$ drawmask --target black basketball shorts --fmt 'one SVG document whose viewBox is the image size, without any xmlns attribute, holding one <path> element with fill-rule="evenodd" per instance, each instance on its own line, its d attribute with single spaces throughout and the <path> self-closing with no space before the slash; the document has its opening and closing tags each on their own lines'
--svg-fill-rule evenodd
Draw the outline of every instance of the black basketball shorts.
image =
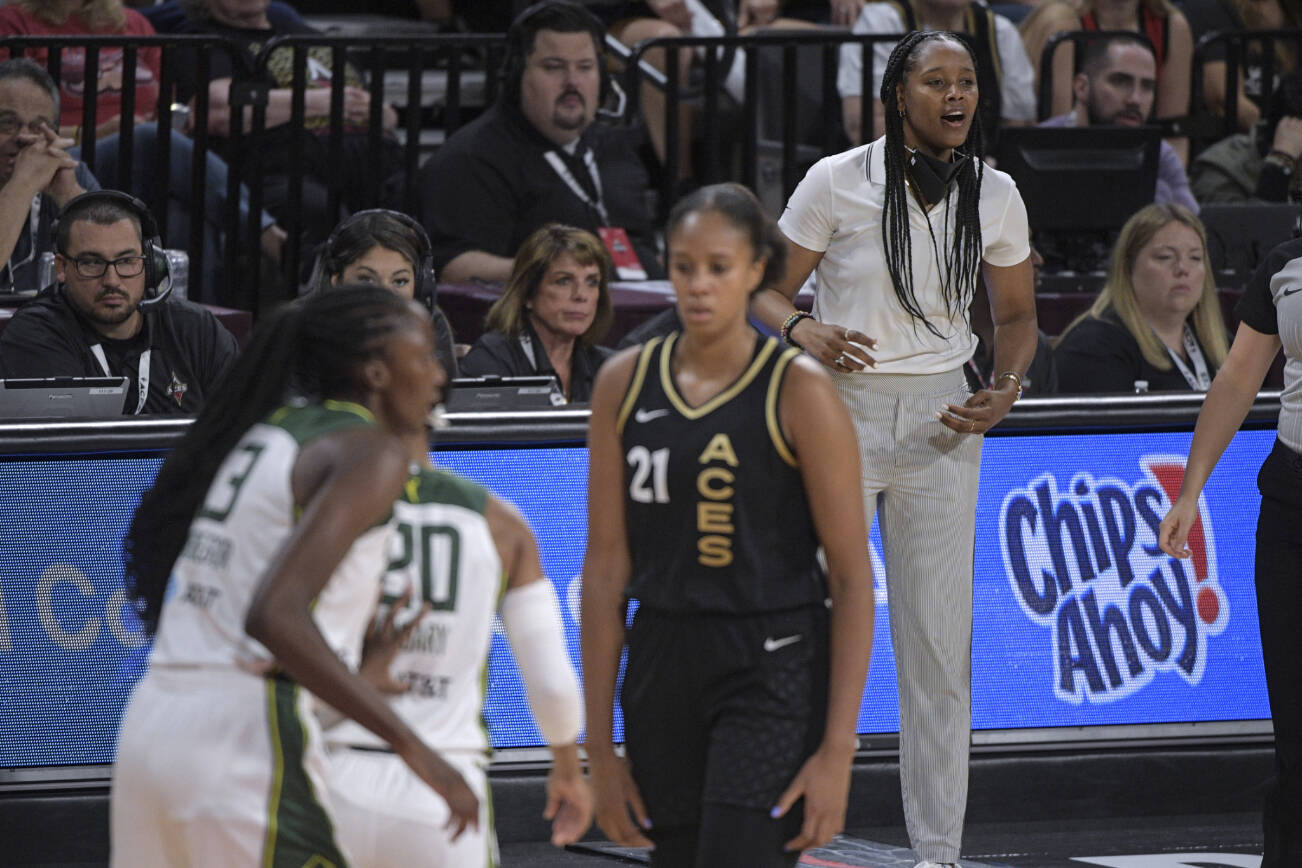
<svg viewBox="0 0 1302 868">
<path fill-rule="evenodd" d="M 628 635 L 628 661 L 621 694 L 627 751 L 634 777 L 654 824 L 678 826 L 698 823 L 703 802 L 769 811 L 822 739 L 826 715 L 829 654 L 827 608 L 821 605 L 749 616 L 668 614 L 640 607 Z"/>
</svg>

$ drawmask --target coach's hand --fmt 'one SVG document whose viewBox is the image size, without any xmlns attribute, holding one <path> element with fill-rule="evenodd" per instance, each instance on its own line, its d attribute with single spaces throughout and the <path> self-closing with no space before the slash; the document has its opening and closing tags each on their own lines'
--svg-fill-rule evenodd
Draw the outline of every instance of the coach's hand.
<svg viewBox="0 0 1302 868">
<path fill-rule="evenodd" d="M 635 847 L 653 847 L 653 843 L 639 830 L 651 828 L 651 822 L 639 792 L 626 763 L 612 752 L 608 755 L 589 755 L 591 780 L 596 804 L 596 816 L 598 825 L 611 841 L 622 846 Z"/>
<path fill-rule="evenodd" d="M 876 360 L 867 350 L 877 350 L 877 341 L 861 332 L 836 324 L 820 322 L 812 318 L 807 317 L 799 320 L 792 326 L 789 335 L 791 340 L 820 362 L 831 369 L 843 373 L 864 371 L 867 367 L 876 367 Z"/>
<path fill-rule="evenodd" d="M 783 817 L 802 796 L 805 800 L 803 823 L 800 834 L 784 844 L 786 851 L 798 851 L 824 845 L 844 829 L 853 753 L 838 752 L 823 746 L 805 762 L 772 811 L 772 817 L 777 818 Z"/>
</svg>

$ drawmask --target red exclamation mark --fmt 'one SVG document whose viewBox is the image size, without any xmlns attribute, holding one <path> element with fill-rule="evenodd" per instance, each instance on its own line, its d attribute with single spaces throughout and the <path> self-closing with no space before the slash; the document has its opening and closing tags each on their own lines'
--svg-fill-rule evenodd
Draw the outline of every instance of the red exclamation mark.
<svg viewBox="0 0 1302 868">
<path fill-rule="evenodd" d="M 1204 582 L 1208 577 L 1208 561 L 1204 531 L 1200 512 L 1188 534 L 1187 545 L 1191 552 L 1196 582 Z M 1147 465 L 1170 500 L 1173 504 L 1179 493 L 1185 470 L 1183 464 L 1151 464 Z M 1219 600 L 1214 590 L 1209 587 L 1203 587 L 1197 592 L 1196 602 L 1199 618 L 1209 625 L 1215 623 L 1219 614 Z"/>
</svg>

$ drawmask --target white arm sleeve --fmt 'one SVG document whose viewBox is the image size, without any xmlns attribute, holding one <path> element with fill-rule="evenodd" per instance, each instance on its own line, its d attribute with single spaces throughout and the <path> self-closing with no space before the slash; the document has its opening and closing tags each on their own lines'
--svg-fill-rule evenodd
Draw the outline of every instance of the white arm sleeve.
<svg viewBox="0 0 1302 868">
<path fill-rule="evenodd" d="M 582 703 L 577 676 L 566 651 L 562 616 L 554 588 L 550 580 L 542 579 L 507 591 L 503 596 L 499 609 L 505 629 L 527 689 L 530 705 L 540 731 L 550 745 L 562 745 L 575 743 L 583 724 Z"/>
</svg>

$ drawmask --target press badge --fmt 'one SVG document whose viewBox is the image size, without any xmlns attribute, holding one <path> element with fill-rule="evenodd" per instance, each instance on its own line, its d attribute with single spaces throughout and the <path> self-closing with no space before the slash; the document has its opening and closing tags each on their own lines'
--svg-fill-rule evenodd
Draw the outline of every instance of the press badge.
<svg viewBox="0 0 1302 868">
<path fill-rule="evenodd" d="M 645 281 L 648 276 L 639 259 L 624 227 L 603 227 L 597 229 L 601 240 L 609 252 L 618 278 L 625 281 Z"/>
</svg>

